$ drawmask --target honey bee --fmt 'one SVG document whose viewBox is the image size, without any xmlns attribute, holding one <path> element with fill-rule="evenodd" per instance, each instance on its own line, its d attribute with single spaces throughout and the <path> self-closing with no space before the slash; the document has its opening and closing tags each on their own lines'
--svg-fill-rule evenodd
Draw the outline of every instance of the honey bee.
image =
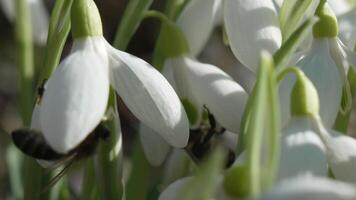
<svg viewBox="0 0 356 200">
<path fill-rule="evenodd" d="M 197 163 L 201 162 L 205 157 L 207 155 L 213 150 L 216 145 L 222 145 L 217 143 L 217 137 L 222 136 L 226 131 L 226 129 L 218 125 L 216 121 L 214 116 L 210 113 L 209 109 L 204 105 L 204 109 L 207 111 L 208 117 L 209 126 L 204 125 L 206 124 L 201 124 L 198 128 L 194 129 L 190 129 L 190 134 L 188 144 L 185 149 L 192 159 Z M 233 163 L 235 159 L 235 154 L 231 149 L 226 148 L 228 152 L 227 158 L 225 166 L 226 168 L 230 167 Z"/>
<path fill-rule="evenodd" d="M 26 128 L 18 129 L 12 132 L 11 135 L 13 142 L 17 148 L 25 154 L 33 158 L 46 161 L 53 161 L 53 165 L 49 166 L 49 168 L 54 168 L 58 167 L 62 164 L 65 164 L 61 171 L 52 178 L 49 183 L 42 191 L 43 192 L 47 191 L 51 187 L 67 172 L 74 161 L 82 159 L 88 157 L 94 153 L 100 139 L 104 140 L 108 138 L 110 133 L 108 129 L 102 124 L 99 124 L 91 134 L 80 144 L 75 148 L 69 152 L 65 154 L 58 153 L 54 150 L 48 145 L 40 131 L 35 130 Z"/>
<path fill-rule="evenodd" d="M 15 146 L 25 154 L 36 159 L 51 161 L 59 160 L 67 157 L 75 155 L 76 158 L 81 157 L 86 157 L 92 154 L 95 150 L 99 139 L 104 139 L 108 138 L 109 134 L 109 130 L 103 125 L 99 124 L 91 134 L 80 144 L 77 147 L 66 154 L 62 154 L 55 151 L 48 145 L 40 131 L 25 128 L 16 130 L 11 133 L 11 136 Z"/>
</svg>

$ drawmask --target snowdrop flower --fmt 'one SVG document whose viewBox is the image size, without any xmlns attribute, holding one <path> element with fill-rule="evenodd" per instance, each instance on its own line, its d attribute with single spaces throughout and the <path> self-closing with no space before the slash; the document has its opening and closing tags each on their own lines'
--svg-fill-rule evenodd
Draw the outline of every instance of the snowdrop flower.
<svg viewBox="0 0 356 200">
<path fill-rule="evenodd" d="M 278 180 L 282 180 L 290 177 L 311 174 L 321 176 L 328 176 L 327 160 L 325 154 L 325 147 L 317 132 L 317 127 L 314 126 L 311 114 L 315 113 L 318 114 L 319 110 L 319 105 L 317 92 L 308 78 L 301 72 L 298 75 L 297 80 L 293 89 L 292 96 L 291 110 L 292 116 L 290 120 L 282 132 L 283 133 L 281 141 L 280 162 L 278 173 Z M 299 98 L 304 96 L 304 100 Z"/>
<path fill-rule="evenodd" d="M 301 200 L 299 199 L 308 200 L 351 200 L 356 198 L 356 191 L 354 186 L 346 183 L 337 181 L 330 179 L 320 177 L 306 176 L 301 177 L 295 177 L 281 182 L 275 186 L 272 190 L 267 192 L 258 199 L 263 200 Z"/>
<path fill-rule="evenodd" d="M 49 23 L 49 15 L 42 0 L 26 0 L 27 3 L 30 10 L 32 29 L 34 42 L 38 45 L 45 45 L 47 38 L 48 29 Z M 14 0 L 0 0 L 0 3 L 2 8 L 5 15 L 8 19 L 10 21 L 15 24 L 16 18 L 16 1 Z"/>
<path fill-rule="evenodd" d="M 278 169 L 277 180 L 283 180 L 291 177 L 300 176 L 308 174 L 319 176 L 328 176 L 328 163 L 326 155 L 326 148 L 322 140 L 319 136 L 318 128 L 313 122 L 313 116 L 318 115 L 319 109 L 318 95 L 313 85 L 303 72 L 298 71 L 297 76 L 297 80 L 293 88 L 292 97 L 291 110 L 292 116 L 282 131 L 282 137 L 280 143 L 280 157 Z M 245 152 L 240 155 L 236 162 L 238 164 L 246 163 L 246 155 Z M 264 163 L 266 154 L 262 154 L 262 159 Z M 269 150 L 265 150 L 266 153 Z"/>
<path fill-rule="evenodd" d="M 281 161 L 280 160 L 281 166 L 285 165 L 287 170 L 295 168 L 302 169 L 306 172 L 311 172 L 312 174 L 322 176 L 327 174 L 327 164 L 331 169 L 335 178 L 343 181 L 356 183 L 356 140 L 349 136 L 336 132 L 325 126 L 319 115 L 319 99 L 316 91 L 312 83 L 301 73 L 299 73 L 297 82 L 293 88 L 291 106 L 292 120 L 297 115 L 299 121 L 303 119 L 304 124 L 300 124 L 296 129 L 299 129 L 298 137 L 292 137 L 288 139 L 289 141 L 285 142 L 286 146 L 290 151 L 284 150 L 282 144 Z M 300 147 L 297 145 L 292 144 L 304 143 L 304 147 Z M 305 132 L 301 131 L 302 130 L 309 127 L 309 133 Z M 302 99 L 296 98 L 298 97 L 302 97 Z M 282 166 L 281 171 L 284 171 Z M 286 141 L 284 138 L 282 141 Z M 325 160 L 327 157 L 327 162 Z"/>
<path fill-rule="evenodd" d="M 345 88 L 348 95 L 348 97 L 345 105 L 342 105 L 341 110 L 349 110 L 351 105 L 349 85 L 346 78 L 346 74 L 349 63 L 354 66 L 356 66 L 355 60 L 355 54 L 345 47 L 337 37 L 338 31 L 337 21 L 327 3 L 319 5 L 316 12 L 320 19 L 313 27 L 313 35 L 314 37 L 311 49 L 295 64 L 304 71 L 304 72 L 313 83 L 317 89 L 320 99 L 320 116 L 324 123 L 328 127 L 332 127 L 340 109 L 341 100 L 343 88 Z M 284 120 L 283 125 L 289 118 L 289 112 L 290 92 L 294 81 L 292 77 L 289 77 L 282 82 L 280 89 L 280 97 L 282 117 Z"/>
<path fill-rule="evenodd" d="M 202 63 L 194 59 L 195 55 L 199 54 L 206 42 L 215 24 L 221 2 L 221 0 L 197 0 L 189 3 L 178 18 L 176 23 L 185 36 L 184 40 L 186 41 L 190 51 L 186 52 L 181 55 L 174 55 L 166 60 L 162 72 L 176 90 L 186 109 L 189 114 L 190 122 L 193 127 L 198 125 L 201 121 L 203 105 L 206 105 L 219 123 L 225 128 L 236 133 L 239 131 L 239 127 L 244 107 L 247 100 L 247 95 L 243 88 L 239 85 L 226 73 L 217 67 L 209 64 Z M 161 154 L 154 159 L 161 161 L 152 163 L 156 165 L 162 163 L 168 150 L 164 148 L 148 157 L 149 161 L 158 154 Z M 154 149 L 152 142 L 143 142 L 144 149 Z M 141 132 L 141 135 L 151 131 L 145 128 Z M 161 139 L 152 140 L 159 146 Z M 200 30 L 192 27 L 200 26 Z M 146 155 L 150 153 L 146 152 Z"/>
<path fill-rule="evenodd" d="M 40 127 L 46 140 L 53 149 L 60 153 L 66 153 L 80 144 L 99 123 L 105 114 L 108 100 L 110 83 L 117 92 L 134 115 L 145 124 L 160 134 L 170 144 L 177 147 L 183 147 L 187 144 L 189 130 L 187 117 L 177 95 L 164 77 L 148 63 L 134 56 L 115 49 L 106 42 L 102 35 L 100 16 L 93 1 L 75 1 L 72 6 L 72 25 L 72 30 L 74 41 L 71 54 L 65 59 L 60 64 L 47 82 L 46 90 L 43 96 L 39 110 L 39 117 Z"/>
</svg>

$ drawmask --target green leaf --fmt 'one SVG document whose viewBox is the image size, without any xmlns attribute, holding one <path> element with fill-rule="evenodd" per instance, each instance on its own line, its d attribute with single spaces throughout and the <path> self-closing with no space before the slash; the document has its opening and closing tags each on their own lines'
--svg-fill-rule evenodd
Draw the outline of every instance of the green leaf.
<svg viewBox="0 0 356 200">
<path fill-rule="evenodd" d="M 198 171 L 196 176 L 191 179 L 182 189 L 179 199 L 189 200 L 206 199 L 214 199 L 215 193 L 217 189 L 219 182 L 220 175 L 222 171 L 224 164 L 225 159 L 225 155 L 223 150 L 218 148 L 213 152 L 211 154 L 204 162 L 201 167 Z"/>
<path fill-rule="evenodd" d="M 11 189 L 11 191 L 13 199 L 23 199 L 23 195 L 22 174 L 22 170 L 23 157 L 16 147 L 12 144 L 7 147 L 6 154 L 6 158 L 7 168 L 12 170 L 8 170 L 9 174 L 10 183 Z"/>
<path fill-rule="evenodd" d="M 307 37 L 308 33 L 310 33 L 312 26 L 316 21 L 316 19 L 315 18 L 311 18 L 307 20 L 300 26 L 298 28 L 281 47 L 273 56 L 275 65 L 280 70 L 288 63 L 290 59 L 294 54 L 297 49 L 304 39 Z"/>
<path fill-rule="evenodd" d="M 147 199 L 147 197 L 149 190 L 149 177 L 151 169 L 151 168 L 148 162 L 145 157 L 142 147 L 139 141 L 138 141 L 135 146 L 133 154 L 131 161 L 131 166 L 132 166 L 131 170 L 125 189 L 125 194 L 126 200 L 130 200 Z"/>
<path fill-rule="evenodd" d="M 154 11 L 148 11 L 146 14 L 147 17 L 154 17 L 159 19 L 162 23 L 161 31 L 157 40 L 153 56 L 153 64 L 158 70 L 162 69 L 164 62 L 167 58 L 176 57 L 180 56 L 188 52 L 189 52 L 189 46 L 187 42 L 184 34 L 176 24 L 166 16 L 160 12 Z"/>
<path fill-rule="evenodd" d="M 284 0 L 281 8 L 279 17 L 281 30 L 282 30 L 283 40 L 284 41 L 286 41 L 291 35 L 295 30 L 295 28 L 299 25 L 306 13 L 312 2 L 312 0 Z"/>
<path fill-rule="evenodd" d="M 74 0 L 63 0 L 61 1 L 56 1 L 54 7 L 50 20 L 48 36 L 43 65 L 40 70 L 40 74 L 39 79 L 37 83 L 38 86 L 42 84 L 45 79 L 48 79 L 59 63 L 62 52 L 64 46 L 70 30 L 71 25 L 70 22 L 70 14 L 72 2 Z"/>
<path fill-rule="evenodd" d="M 132 37 L 138 28 L 144 16 L 144 14 L 150 6 L 152 4 L 153 0 L 130 0 L 124 12 L 119 26 L 115 38 L 113 45 L 117 48 L 121 50 L 122 50 L 126 49 L 129 42 Z"/>
<path fill-rule="evenodd" d="M 267 106 L 269 91 L 268 89 L 269 85 L 269 77 L 271 74 L 273 63 L 272 65 L 272 60 L 267 53 L 263 52 L 262 54 L 261 61 L 257 77 L 257 81 L 255 85 L 253 98 L 251 100 L 250 114 L 247 126 L 246 125 L 247 146 L 247 166 L 249 174 L 249 182 L 250 195 L 253 197 L 257 197 L 261 192 L 261 182 L 260 182 L 262 174 L 261 171 L 261 156 L 262 142 L 265 125 L 266 117 L 266 113 L 268 110 Z"/>
</svg>

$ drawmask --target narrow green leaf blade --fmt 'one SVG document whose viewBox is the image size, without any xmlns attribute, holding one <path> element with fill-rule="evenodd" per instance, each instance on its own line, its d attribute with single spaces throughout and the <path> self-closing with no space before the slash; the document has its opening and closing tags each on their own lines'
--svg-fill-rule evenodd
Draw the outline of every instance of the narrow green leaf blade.
<svg viewBox="0 0 356 200">
<path fill-rule="evenodd" d="M 307 20 L 300 26 L 298 28 L 281 47 L 273 56 L 275 65 L 277 69 L 282 70 L 284 66 L 288 63 L 290 59 L 304 39 L 306 38 L 313 25 L 317 20 L 316 18 L 311 18 Z"/>
<path fill-rule="evenodd" d="M 289 37 L 295 30 L 295 28 L 299 25 L 303 18 L 306 12 L 310 6 L 312 2 L 312 0 L 285 0 L 282 5 L 280 12 L 280 25 L 282 32 L 283 37 L 283 41 L 286 41 Z"/>
<path fill-rule="evenodd" d="M 132 38 L 132 37 L 136 31 L 144 16 L 144 14 L 150 6 L 152 4 L 153 0 L 130 0 L 125 10 L 121 21 L 116 34 L 113 46 L 121 50 L 122 50 L 126 49 L 128 44 L 130 40 L 127 38 Z"/>
</svg>

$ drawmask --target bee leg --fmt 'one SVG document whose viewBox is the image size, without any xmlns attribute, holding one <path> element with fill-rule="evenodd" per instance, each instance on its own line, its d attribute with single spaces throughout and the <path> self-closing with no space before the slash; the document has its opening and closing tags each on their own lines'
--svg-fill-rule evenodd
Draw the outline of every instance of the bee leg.
<svg viewBox="0 0 356 200">
<path fill-rule="evenodd" d="M 216 127 L 216 121 L 213 115 L 210 111 L 206 105 L 203 106 L 206 111 L 207 111 L 208 115 L 208 117 L 209 123 L 212 129 L 215 129 Z"/>
</svg>

